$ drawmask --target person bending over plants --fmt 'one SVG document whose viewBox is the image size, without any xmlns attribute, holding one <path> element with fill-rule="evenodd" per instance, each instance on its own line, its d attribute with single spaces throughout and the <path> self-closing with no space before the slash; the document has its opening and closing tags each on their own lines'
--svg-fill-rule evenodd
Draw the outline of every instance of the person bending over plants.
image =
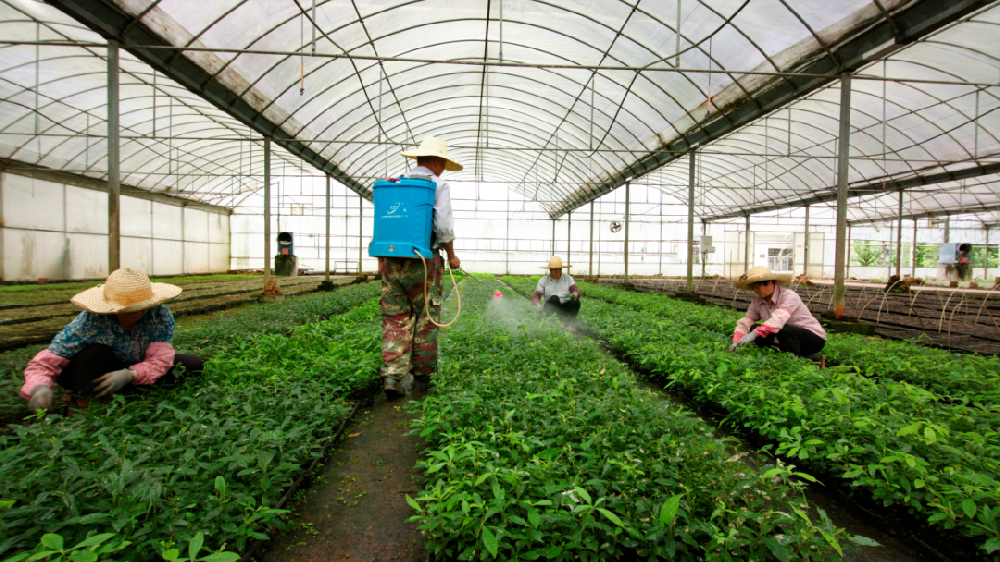
<svg viewBox="0 0 1000 562">
<path fill-rule="evenodd" d="M 163 303 L 177 296 L 183 289 L 166 283 L 151 283 L 147 275 L 138 269 L 124 268 L 113 271 L 104 283 L 74 296 L 70 301 L 84 310 L 54 338 L 48 348 L 38 353 L 25 368 L 25 383 L 19 394 L 28 401 L 28 411 L 47 410 L 51 404 L 53 383 L 57 383 L 71 393 L 86 397 L 106 397 L 133 386 L 171 383 L 176 381 L 179 367 L 188 373 L 200 373 L 204 362 L 196 355 L 177 354 L 171 344 L 175 326 L 174 316 Z"/>
<path fill-rule="evenodd" d="M 819 353 L 827 343 L 825 331 L 798 295 L 792 290 L 782 286 L 790 280 L 792 276 L 775 274 L 766 267 L 758 266 L 751 269 L 735 283 L 736 288 L 743 290 L 750 289 L 756 294 L 745 316 L 738 321 L 729 351 L 734 352 L 740 347 L 752 343 L 758 346 L 776 346 L 783 352 L 788 352 L 801 356 L 809 356 Z"/>
<path fill-rule="evenodd" d="M 544 269 L 549 269 L 550 274 L 540 279 L 532 296 L 532 302 L 537 308 L 539 312 L 548 315 L 555 313 L 566 323 L 576 318 L 580 309 L 580 289 L 576 286 L 575 281 L 568 273 L 563 273 L 564 267 L 568 269 L 570 264 L 563 265 L 561 257 L 553 255 L 546 266 L 540 266 Z"/>
</svg>

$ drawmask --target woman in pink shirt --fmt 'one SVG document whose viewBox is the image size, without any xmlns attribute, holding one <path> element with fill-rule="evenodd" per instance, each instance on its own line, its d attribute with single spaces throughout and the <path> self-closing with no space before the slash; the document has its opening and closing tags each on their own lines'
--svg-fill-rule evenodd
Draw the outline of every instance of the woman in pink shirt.
<svg viewBox="0 0 1000 562">
<path fill-rule="evenodd" d="M 810 356 L 822 351 L 827 338 L 824 329 L 795 292 L 782 286 L 790 280 L 792 276 L 776 274 L 761 265 L 753 268 L 734 284 L 739 289 L 750 289 L 756 294 L 745 316 L 738 321 L 729 351 L 734 352 L 741 346 L 752 343 L 758 346 L 776 346 L 783 352 L 789 352 L 801 356 Z"/>
</svg>

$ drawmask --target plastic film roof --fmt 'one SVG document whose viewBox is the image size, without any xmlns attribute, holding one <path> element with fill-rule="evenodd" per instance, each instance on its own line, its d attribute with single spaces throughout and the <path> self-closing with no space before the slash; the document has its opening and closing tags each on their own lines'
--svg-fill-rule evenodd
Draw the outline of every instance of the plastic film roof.
<svg viewBox="0 0 1000 562">
<path fill-rule="evenodd" d="M 298 0 L 134 0 L 54 1 L 62 10 L 31 0 L 0 0 L 0 40 L 82 42 L 91 46 L 8 45 L 0 73 L 0 156 L 103 178 L 106 122 L 104 37 L 116 36 L 145 62 L 122 50 L 122 181 L 146 189 L 176 193 L 227 206 L 239 206 L 241 194 L 258 188 L 262 176 L 261 131 L 276 138 L 273 173 L 314 174 L 317 167 L 366 196 L 372 180 L 407 166 L 397 154 L 429 133 L 445 138 L 466 169 L 449 179 L 503 183 L 540 202 L 554 218 L 632 179 L 655 185 L 686 202 L 688 147 L 699 147 L 698 215 L 710 220 L 829 200 L 835 182 L 839 89 L 831 77 L 844 68 L 889 80 L 853 80 L 850 184 L 866 203 L 852 210 L 855 220 L 896 208 L 887 192 L 905 186 L 913 212 L 998 206 L 997 177 L 988 171 L 998 148 L 994 135 L 1000 70 L 996 12 L 985 2 L 771 0 L 563 1 L 402 2 Z M 817 72 L 824 78 L 773 73 Z M 891 37 L 910 45 L 895 50 Z M 922 35 L 920 23 L 936 33 Z"/>
</svg>

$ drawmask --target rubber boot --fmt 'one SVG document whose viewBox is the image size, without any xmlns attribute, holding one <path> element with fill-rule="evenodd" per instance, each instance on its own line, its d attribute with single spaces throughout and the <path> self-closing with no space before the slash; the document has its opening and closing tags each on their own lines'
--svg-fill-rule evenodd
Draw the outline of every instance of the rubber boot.
<svg viewBox="0 0 1000 562">
<path fill-rule="evenodd" d="M 383 386 L 387 401 L 393 401 L 406 396 L 406 393 L 399 381 L 392 377 L 383 377 Z"/>
</svg>

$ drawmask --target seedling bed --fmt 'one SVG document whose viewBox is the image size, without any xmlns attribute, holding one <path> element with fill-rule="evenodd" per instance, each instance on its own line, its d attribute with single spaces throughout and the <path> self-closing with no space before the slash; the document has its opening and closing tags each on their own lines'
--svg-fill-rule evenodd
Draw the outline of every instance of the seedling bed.
<svg viewBox="0 0 1000 562">
<path fill-rule="evenodd" d="M 791 355 L 751 349 L 735 355 L 724 353 L 737 313 L 670 300 L 661 296 L 627 293 L 600 286 L 583 286 L 584 293 L 607 294 L 616 303 L 629 305 L 594 314 L 606 339 L 637 362 L 696 393 L 699 400 L 716 401 L 732 410 L 731 421 L 755 427 L 781 443 L 777 451 L 824 470 L 832 470 L 885 505 L 906 505 L 918 517 L 928 516 L 928 522 L 955 538 L 972 536 L 987 552 L 1000 546 L 995 523 L 1000 510 L 991 482 L 996 470 L 995 414 L 990 409 L 970 404 L 944 402 L 935 394 L 893 380 L 876 382 L 857 376 L 851 369 L 837 368 L 820 372 L 812 365 Z M 954 540 L 952 546 L 959 547 L 962 540 Z"/>
<path fill-rule="evenodd" d="M 922 344 L 957 351 L 991 355 L 1000 354 L 1000 298 L 990 297 L 984 301 L 986 295 L 946 289 L 921 291 L 915 295 L 891 293 L 887 295 L 871 288 L 860 289 L 848 286 L 846 302 L 847 311 L 874 325 L 878 334 L 901 339 L 918 339 Z M 751 294 L 733 289 L 731 280 L 696 280 L 696 291 L 710 303 L 745 311 L 750 301 Z M 807 287 L 799 285 L 794 287 L 813 313 L 817 315 L 828 309 L 831 294 L 828 286 Z M 638 279 L 633 281 L 638 291 L 672 295 L 677 289 L 685 286 L 683 281 Z M 622 279 L 603 278 L 600 283 L 610 285 L 621 285 Z"/>
<path fill-rule="evenodd" d="M 0 351 L 15 349 L 28 345 L 48 342 L 80 312 L 79 308 L 67 302 L 68 298 L 60 304 L 19 307 L 0 312 Z M 213 283 L 214 288 L 192 295 L 182 293 L 182 297 L 167 304 L 175 317 L 181 317 L 205 314 L 256 302 L 256 295 L 260 294 L 262 283 L 261 278 L 256 278 L 251 282 L 240 281 L 234 291 L 232 284 Z M 290 278 L 296 280 L 282 285 L 282 289 L 289 297 L 317 292 L 320 279 Z M 351 277 L 343 277 L 334 281 L 341 285 L 349 285 L 355 280 Z"/>
<path fill-rule="evenodd" d="M 834 525 L 844 526 L 851 532 L 871 537 L 880 533 L 878 553 L 866 551 L 862 559 L 872 554 L 881 560 L 953 560 L 939 553 L 949 551 L 954 541 L 942 539 L 933 529 L 934 544 L 929 544 L 913 532 L 913 528 L 930 529 L 916 518 L 902 510 L 892 508 L 886 509 L 865 498 L 856 499 L 850 495 L 851 489 L 840 482 L 837 475 L 822 470 L 810 473 L 820 481 L 812 483 L 803 481 L 805 494 L 810 503 L 827 511 Z M 662 387 L 662 377 L 603 339 L 599 332 L 579 323 L 576 333 L 590 338 L 616 359 L 629 366 L 650 387 L 665 395 L 669 401 L 690 409 L 715 429 L 716 436 L 726 439 L 736 438 L 734 453 L 746 455 L 741 461 L 753 460 L 752 466 L 759 466 L 779 460 L 789 466 L 798 462 L 783 455 L 773 455 L 767 452 L 777 446 L 779 442 L 764 438 L 756 428 L 729 424 L 730 410 L 716 402 L 702 400 L 684 387 Z M 511 290 L 530 299 L 526 282 L 518 283 L 516 279 L 506 275 L 502 280 Z M 921 547 L 915 550 L 903 540 L 912 540 Z M 974 551 L 976 545 L 971 541 L 965 541 L 967 550 Z M 587 320 L 586 306 L 581 312 L 581 319 Z M 594 296 L 609 306 L 620 306 Z"/>
</svg>

